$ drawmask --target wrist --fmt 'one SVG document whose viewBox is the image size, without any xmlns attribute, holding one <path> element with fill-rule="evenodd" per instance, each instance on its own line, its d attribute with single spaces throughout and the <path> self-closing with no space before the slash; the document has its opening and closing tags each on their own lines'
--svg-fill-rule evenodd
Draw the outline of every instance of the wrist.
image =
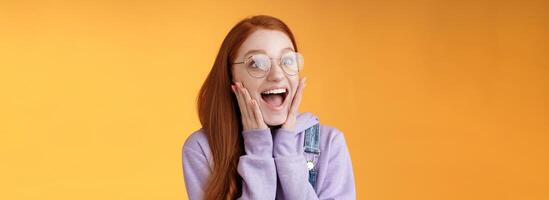
<svg viewBox="0 0 549 200">
<path fill-rule="evenodd" d="M 254 129 L 246 130 L 242 132 L 244 144 L 246 155 L 251 155 L 261 157 L 272 157 L 273 153 L 273 142 L 271 132 L 268 128 L 260 128 Z"/>
<path fill-rule="evenodd" d="M 299 147 L 298 143 L 299 139 L 299 134 L 297 134 L 295 130 L 288 129 L 284 127 L 278 129 L 274 139 L 274 144 L 273 153 L 274 157 L 278 157 L 294 155 L 298 155 L 299 153 Z"/>
</svg>

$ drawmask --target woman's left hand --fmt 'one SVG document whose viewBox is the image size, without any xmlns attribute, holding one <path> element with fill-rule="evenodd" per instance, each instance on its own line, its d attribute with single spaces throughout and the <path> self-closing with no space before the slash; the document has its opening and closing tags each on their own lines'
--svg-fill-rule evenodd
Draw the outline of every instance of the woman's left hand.
<svg viewBox="0 0 549 200">
<path fill-rule="evenodd" d="M 293 98 L 289 111 L 287 118 L 285 122 L 282 126 L 282 128 L 289 129 L 287 130 L 295 131 L 295 128 L 296 118 L 298 114 L 298 108 L 300 105 L 302 97 L 302 93 L 305 86 L 305 84 L 306 78 L 302 78 L 299 83 L 295 96 Z"/>
</svg>

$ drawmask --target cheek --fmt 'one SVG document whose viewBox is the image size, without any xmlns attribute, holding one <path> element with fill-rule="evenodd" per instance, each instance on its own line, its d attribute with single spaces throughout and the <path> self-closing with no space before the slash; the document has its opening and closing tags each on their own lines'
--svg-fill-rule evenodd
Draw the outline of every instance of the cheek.
<svg viewBox="0 0 549 200">
<path fill-rule="evenodd" d="M 251 98 L 256 98 L 254 99 L 259 100 L 257 98 L 261 97 L 258 91 L 259 90 L 258 88 L 260 84 L 260 81 L 250 77 L 251 76 L 247 76 L 247 74 L 242 75 L 244 76 L 235 77 L 234 81 L 242 83 L 243 87 L 247 89 L 249 94 Z"/>
<path fill-rule="evenodd" d="M 236 66 L 233 66 L 232 73 L 234 82 L 244 82 L 246 77 L 247 76 L 245 76 L 247 72 L 241 68 Z"/>
</svg>

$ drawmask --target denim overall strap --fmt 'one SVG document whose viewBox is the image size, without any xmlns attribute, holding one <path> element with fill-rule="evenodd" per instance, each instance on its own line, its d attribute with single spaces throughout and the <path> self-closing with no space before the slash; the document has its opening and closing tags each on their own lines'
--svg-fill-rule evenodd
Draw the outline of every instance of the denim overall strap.
<svg viewBox="0 0 549 200">
<path fill-rule="evenodd" d="M 315 187 L 317 178 L 318 172 L 316 164 L 318 159 L 320 155 L 320 128 L 318 123 L 313 126 L 305 130 L 304 141 L 304 151 L 306 155 L 307 165 L 309 172 L 309 181 L 313 188 Z"/>
</svg>

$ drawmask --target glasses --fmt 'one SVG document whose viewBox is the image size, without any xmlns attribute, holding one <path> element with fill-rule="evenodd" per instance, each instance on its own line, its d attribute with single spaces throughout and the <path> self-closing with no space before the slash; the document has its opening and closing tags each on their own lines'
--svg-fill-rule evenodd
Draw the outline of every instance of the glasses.
<svg viewBox="0 0 549 200">
<path fill-rule="evenodd" d="M 247 58 L 241 62 L 236 62 L 232 64 L 245 64 L 248 72 L 252 77 L 258 78 L 262 78 L 266 76 L 270 70 L 272 65 L 272 60 L 277 58 L 272 58 L 264 54 L 256 54 Z M 294 75 L 298 74 L 298 72 L 302 70 L 304 61 L 303 57 L 300 53 L 294 52 L 289 52 L 280 57 L 278 63 L 286 74 L 290 75 Z"/>
</svg>

